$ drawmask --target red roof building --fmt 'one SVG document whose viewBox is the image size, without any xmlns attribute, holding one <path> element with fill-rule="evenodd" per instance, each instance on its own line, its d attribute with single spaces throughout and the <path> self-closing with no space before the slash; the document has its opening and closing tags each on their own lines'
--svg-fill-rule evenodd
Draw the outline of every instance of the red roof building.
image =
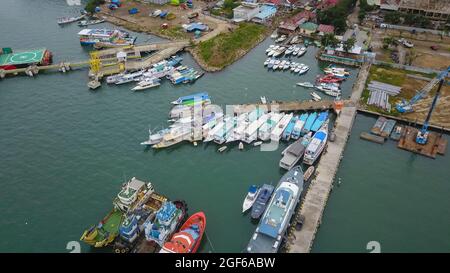
<svg viewBox="0 0 450 273">
<path fill-rule="evenodd" d="M 300 24 L 305 22 L 310 21 L 316 18 L 316 14 L 310 11 L 305 10 L 299 13 L 285 21 L 280 24 L 279 29 L 288 31 L 289 32 L 295 31 L 299 26 Z"/>
<path fill-rule="evenodd" d="M 320 24 L 317 29 L 319 33 L 320 34 L 322 35 L 328 33 L 334 33 L 334 26 L 330 25 Z"/>
</svg>

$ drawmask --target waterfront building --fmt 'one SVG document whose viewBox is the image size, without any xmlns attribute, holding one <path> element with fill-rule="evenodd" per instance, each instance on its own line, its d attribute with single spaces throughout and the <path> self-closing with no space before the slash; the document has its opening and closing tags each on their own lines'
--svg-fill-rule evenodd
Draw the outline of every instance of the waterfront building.
<svg viewBox="0 0 450 273">
<path fill-rule="evenodd" d="M 233 21 L 238 22 L 249 21 L 254 17 L 260 12 L 260 8 L 258 4 L 256 3 L 250 3 L 242 2 L 241 5 L 233 9 Z"/>
<path fill-rule="evenodd" d="M 318 27 L 317 24 L 310 22 L 306 22 L 300 25 L 300 32 L 303 34 L 310 35 L 316 32 Z"/>
<path fill-rule="evenodd" d="M 252 19 L 253 22 L 260 23 L 265 23 L 276 14 L 277 10 L 277 8 L 275 5 L 271 4 L 264 4 L 260 5 L 259 13 Z"/>
</svg>

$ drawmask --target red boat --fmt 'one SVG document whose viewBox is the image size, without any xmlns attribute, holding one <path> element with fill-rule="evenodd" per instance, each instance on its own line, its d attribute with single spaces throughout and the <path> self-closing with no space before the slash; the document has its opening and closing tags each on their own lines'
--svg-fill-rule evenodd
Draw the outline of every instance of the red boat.
<svg viewBox="0 0 450 273">
<path fill-rule="evenodd" d="M 327 74 L 327 75 L 318 78 L 318 81 L 324 83 L 338 83 L 343 81 L 345 79 L 336 77 L 335 76 L 331 74 Z"/>
<path fill-rule="evenodd" d="M 161 253 L 196 253 L 202 239 L 206 226 L 206 218 L 204 212 L 199 212 L 192 215 L 181 227 L 179 232 L 174 234 L 169 242 L 166 242 L 160 252 Z"/>
</svg>

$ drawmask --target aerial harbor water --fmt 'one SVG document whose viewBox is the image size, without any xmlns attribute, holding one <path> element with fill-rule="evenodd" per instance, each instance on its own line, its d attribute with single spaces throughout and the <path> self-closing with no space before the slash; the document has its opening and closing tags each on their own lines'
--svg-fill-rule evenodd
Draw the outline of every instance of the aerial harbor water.
<svg viewBox="0 0 450 273">
<path fill-rule="evenodd" d="M 187 200 L 189 214 L 203 210 L 208 218 L 206 238 L 200 246 L 199 252 L 243 252 L 256 226 L 247 215 L 241 214 L 243 198 L 251 184 L 276 184 L 284 172 L 278 166 L 281 151 L 288 145 L 284 143 L 274 152 L 262 152 L 256 147 L 247 147 L 241 152 L 236 145 L 219 154 L 215 143 L 200 143 L 197 147 L 188 142 L 163 150 L 155 150 L 138 145 L 148 137 L 148 128 L 166 128 L 170 103 L 179 97 L 197 92 L 208 92 L 214 104 L 225 105 L 259 102 L 261 96 L 280 101 L 311 99 L 308 89 L 295 85 L 300 81 L 313 81 L 327 63 L 319 63 L 315 57 L 316 47 L 310 46 L 301 61 L 312 68 L 306 75 L 300 76 L 285 72 L 268 72 L 262 64 L 266 58 L 265 49 L 274 42 L 269 37 L 237 62 L 217 73 L 207 73 L 194 84 L 175 86 L 165 81 L 158 87 L 142 92 L 131 92 L 132 85 L 105 85 L 94 91 L 87 89 L 87 69 L 61 73 L 41 73 L 34 78 L 22 76 L 0 80 L 0 185 L 3 189 L 0 193 L 0 225 L 7 238 L 0 241 L 0 252 L 67 252 L 66 245 L 71 241 L 79 241 L 82 232 L 105 215 L 122 184 L 132 177 L 151 182 L 157 191 L 173 199 Z M 340 185 L 333 188 L 312 252 L 368 252 L 367 242 L 378 241 L 385 252 L 446 251 L 450 250 L 450 211 L 449 156 L 440 156 L 434 160 L 397 149 L 391 140 L 382 146 L 359 139 L 360 132 L 369 130 L 376 119 L 358 114 L 337 175 Z M 68 10 L 79 11 L 79 6 L 68 8 L 66 1 L 49 1 L 4 0 L 0 9 L 2 46 L 23 49 L 46 47 L 54 53 L 54 63 L 67 60 L 87 60 L 90 53 L 80 46 L 76 35 L 80 29 L 76 24 L 60 27 L 55 22 L 56 18 Z M 351 76 L 342 86 L 343 98 L 349 98 L 358 70 L 350 68 Z M 182 64 L 201 70 L 189 53 L 181 53 Z M 157 37 L 133 32 L 138 38 L 138 43 L 162 41 Z M 81 252 L 97 251 L 83 243 Z M 114 27 L 106 22 L 98 26 Z M 23 16 L 35 24 L 24 22 Z"/>
</svg>

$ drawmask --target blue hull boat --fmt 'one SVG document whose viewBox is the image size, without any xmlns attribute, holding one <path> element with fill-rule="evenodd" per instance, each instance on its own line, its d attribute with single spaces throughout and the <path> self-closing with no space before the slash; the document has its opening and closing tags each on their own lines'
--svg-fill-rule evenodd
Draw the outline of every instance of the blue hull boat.
<svg viewBox="0 0 450 273">
<path fill-rule="evenodd" d="M 327 111 L 325 112 L 321 112 L 316 120 L 312 126 L 310 130 L 313 132 L 315 132 L 319 130 L 323 123 L 327 120 L 328 116 L 328 112 Z"/>
<path fill-rule="evenodd" d="M 292 132 L 294 128 L 295 124 L 298 119 L 298 116 L 294 116 L 289 122 L 287 126 L 282 135 L 282 139 L 288 141 L 291 137 Z"/>
<path fill-rule="evenodd" d="M 302 129 L 302 135 L 304 135 L 308 133 L 313 125 L 317 117 L 317 113 L 315 112 L 313 112 L 313 113 L 309 115 L 307 119 L 303 128 Z"/>
</svg>

